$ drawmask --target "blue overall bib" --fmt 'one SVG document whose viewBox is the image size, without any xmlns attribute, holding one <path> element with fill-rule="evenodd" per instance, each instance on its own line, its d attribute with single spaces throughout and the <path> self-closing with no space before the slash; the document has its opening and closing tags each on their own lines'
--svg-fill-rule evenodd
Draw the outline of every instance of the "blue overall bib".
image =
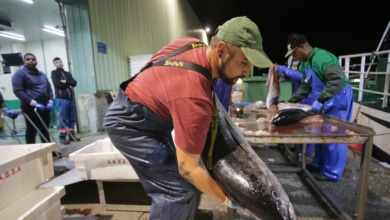
<svg viewBox="0 0 390 220">
<path fill-rule="evenodd" d="M 227 112 L 230 104 L 231 98 L 232 86 L 227 84 L 221 79 L 219 79 L 216 83 L 214 87 L 214 91 L 220 101 L 224 107 Z"/>
<path fill-rule="evenodd" d="M 128 83 L 132 81 L 138 74 L 130 79 L 122 83 L 119 89 L 117 96 L 109 108 L 105 116 L 103 124 L 110 139 L 114 146 L 125 156 L 136 172 L 146 193 L 152 200 L 150 215 L 150 220 L 191 220 L 195 218 L 195 212 L 200 200 L 201 192 L 179 174 L 175 147 L 171 133 L 173 129 L 173 122 L 157 115 L 140 103 L 131 101 L 124 91 Z M 166 58 L 167 58 L 193 48 L 183 47 L 165 56 L 158 61 L 150 63 L 141 70 L 139 74 L 142 74 L 142 70 L 154 66 L 162 66 Z M 182 68 L 195 70 L 209 78 L 211 78 L 209 71 L 196 64 L 184 62 Z"/>
<path fill-rule="evenodd" d="M 336 181 L 341 180 L 346 160 L 348 149 L 348 144 L 344 143 L 330 143 L 328 144 L 315 144 L 315 155 L 312 164 L 313 165 L 320 168 L 323 175 L 332 180 Z M 323 113 L 329 115 L 342 119 L 346 121 L 350 121 L 352 113 L 353 95 L 352 89 L 349 83 L 336 94 L 336 95 L 324 103 L 324 108 Z M 325 85 L 322 81 L 316 74 L 311 75 L 306 75 L 306 81 L 310 81 L 314 100 L 318 99 L 322 90 L 323 90 Z"/>
</svg>

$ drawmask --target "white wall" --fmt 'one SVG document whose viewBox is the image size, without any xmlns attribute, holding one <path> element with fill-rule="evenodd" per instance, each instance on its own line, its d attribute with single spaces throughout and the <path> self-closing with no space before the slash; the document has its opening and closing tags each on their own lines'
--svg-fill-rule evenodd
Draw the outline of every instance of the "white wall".
<svg viewBox="0 0 390 220">
<path fill-rule="evenodd" d="M 61 40 L 54 40 L 42 42 L 20 43 L 13 43 L 9 45 L 0 45 L 0 54 L 7 53 L 19 53 L 19 51 L 23 55 L 28 52 L 32 53 L 36 56 L 38 64 L 37 63 L 37 68 L 47 74 L 47 75 L 51 83 L 51 71 L 55 69 L 52 61 L 54 57 L 60 57 L 64 63 L 64 69 L 68 71 L 68 62 L 65 43 L 65 39 Z M 4 74 L 2 68 L 0 68 L 0 90 L 6 100 L 17 100 L 17 98 L 14 94 L 12 88 L 12 84 L 11 79 L 14 73 L 19 67 L 11 67 L 11 74 Z M 54 86 L 53 89 L 54 92 Z"/>
<path fill-rule="evenodd" d="M 76 97 L 78 112 L 78 129 L 83 132 L 95 132 L 103 129 L 102 120 L 109 105 L 106 95 L 101 93 L 117 89 L 118 84 L 129 77 L 129 68 L 128 57 L 133 55 L 148 54 L 153 54 L 166 44 L 182 36 L 189 36 L 201 38 L 207 43 L 207 36 L 200 23 L 187 1 L 177 0 L 135 0 L 131 1 L 89 0 L 91 14 L 83 18 L 82 7 L 67 11 L 67 16 L 76 18 L 69 19 L 77 22 L 70 23 L 80 25 L 80 31 L 75 31 L 76 35 L 69 35 L 72 40 L 76 44 L 76 48 L 72 48 L 72 52 L 74 74 L 78 82 L 76 89 Z M 23 54 L 30 52 L 36 55 L 38 63 L 38 69 L 46 73 L 51 82 L 51 72 L 54 68 L 51 60 L 57 56 L 61 57 L 65 65 L 69 63 L 66 56 L 65 39 L 59 40 L 10 45 L 0 45 L 0 53 L 14 53 L 19 52 Z M 105 54 L 99 53 L 93 46 L 93 54 L 80 44 L 72 38 L 86 31 L 85 26 L 81 26 L 80 19 L 91 24 L 92 43 L 105 42 L 110 53 Z M 0 74 L 0 88 L 4 86 L 5 99 L 10 100 L 17 100 L 12 91 L 11 79 L 12 74 Z M 88 87 L 90 84 L 98 88 L 91 92 L 83 92 L 80 88 Z M 87 56 L 93 56 L 94 63 L 89 64 L 82 61 Z M 73 54 L 76 50 L 81 54 L 78 59 Z M 68 30 L 73 26 L 68 24 Z M 78 62 L 80 68 L 75 68 Z M 10 70 L 13 74 L 16 69 Z M 84 69 L 92 70 L 94 71 L 84 71 Z M 68 71 L 68 65 L 64 68 Z"/>
</svg>

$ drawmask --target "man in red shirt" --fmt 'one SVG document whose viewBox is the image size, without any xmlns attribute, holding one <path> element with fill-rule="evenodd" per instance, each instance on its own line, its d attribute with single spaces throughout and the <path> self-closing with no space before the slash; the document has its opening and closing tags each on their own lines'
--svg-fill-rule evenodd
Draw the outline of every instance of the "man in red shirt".
<svg viewBox="0 0 390 220">
<path fill-rule="evenodd" d="M 214 79 L 219 78 L 229 85 L 235 84 L 238 79 L 249 76 L 252 65 L 264 68 L 272 66 L 272 62 L 268 58 L 263 51 L 261 34 L 256 24 L 246 17 L 234 17 L 218 27 L 218 33 L 213 37 L 208 47 L 198 39 L 187 37 L 176 40 L 161 49 L 137 75 L 121 84 L 118 94 L 108 110 L 104 119 L 104 126 L 111 141 L 129 161 L 137 173 L 146 192 L 152 199 L 150 214 L 150 219 L 193 219 L 201 192 L 230 207 L 237 208 L 236 202 L 230 200 L 204 167 L 201 161 L 201 156 L 206 140 L 214 106 L 212 88 Z M 174 128 L 174 142 L 171 133 Z"/>
</svg>

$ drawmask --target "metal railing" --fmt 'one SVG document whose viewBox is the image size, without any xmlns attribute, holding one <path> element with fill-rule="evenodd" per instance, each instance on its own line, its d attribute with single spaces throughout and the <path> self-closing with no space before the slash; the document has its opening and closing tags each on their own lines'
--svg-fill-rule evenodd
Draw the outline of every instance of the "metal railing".
<svg viewBox="0 0 390 220">
<path fill-rule="evenodd" d="M 382 105 L 381 103 L 382 108 L 388 107 L 388 102 L 390 95 L 389 91 L 390 79 L 390 50 L 384 50 L 371 53 L 365 53 L 349 55 L 345 55 L 339 56 L 339 60 L 340 64 L 344 69 L 345 74 L 352 80 L 358 77 L 359 87 L 353 87 L 353 91 L 354 90 L 358 91 L 357 101 L 361 103 L 363 100 L 363 94 L 366 93 L 376 94 L 382 96 Z M 368 89 L 368 79 L 371 77 L 375 77 L 378 75 L 384 75 L 384 87 L 382 91 Z M 386 65 L 385 72 L 377 70 L 377 63 L 373 66 L 376 68 L 371 68 L 375 61 L 379 59 L 387 59 Z"/>
</svg>

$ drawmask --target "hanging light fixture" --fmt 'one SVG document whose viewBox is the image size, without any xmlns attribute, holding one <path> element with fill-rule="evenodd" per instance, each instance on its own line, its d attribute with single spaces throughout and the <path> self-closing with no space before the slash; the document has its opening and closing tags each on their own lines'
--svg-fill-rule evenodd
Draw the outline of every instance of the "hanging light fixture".
<svg viewBox="0 0 390 220">
<path fill-rule="evenodd" d="M 12 33 L 8 32 L 0 31 L 0 36 L 8 38 L 17 40 L 21 41 L 25 41 L 25 37 L 22 35 Z"/>
<path fill-rule="evenodd" d="M 48 26 L 45 25 L 42 29 L 47 32 L 50 33 L 55 34 L 61 36 L 65 36 L 64 31 L 56 27 L 52 27 Z"/>
<path fill-rule="evenodd" d="M 33 0 L 21 0 L 27 3 L 32 4 L 34 3 Z"/>
</svg>

